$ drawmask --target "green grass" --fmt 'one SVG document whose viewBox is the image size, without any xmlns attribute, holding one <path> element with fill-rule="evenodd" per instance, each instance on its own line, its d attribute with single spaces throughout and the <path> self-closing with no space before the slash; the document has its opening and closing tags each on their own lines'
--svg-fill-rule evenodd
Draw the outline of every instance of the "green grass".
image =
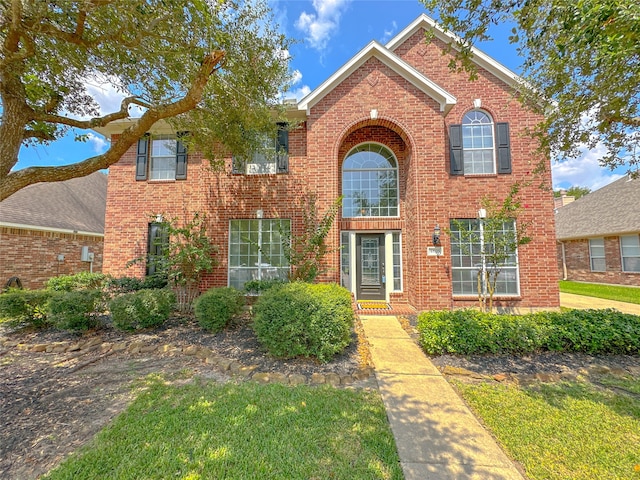
<svg viewBox="0 0 640 480">
<path fill-rule="evenodd" d="M 640 304 L 640 288 L 597 284 L 568 281 L 559 281 L 560 292 L 589 296 L 606 299 L 636 304 Z"/>
<path fill-rule="evenodd" d="M 218 385 L 211 384 L 174 387 L 155 380 L 148 390 L 140 394 L 129 408 L 95 438 L 92 444 L 83 449 L 45 477 L 49 479 L 147 479 L 164 478 L 189 480 L 206 479 L 401 479 L 402 475 L 394 441 L 388 425 L 384 408 L 377 392 L 356 391 L 303 386 L 259 385 L 251 383 Z"/>
<path fill-rule="evenodd" d="M 465 399 L 477 413 L 512 457 L 522 464 L 531 480 L 600 479 L 640 479 L 640 396 L 632 394 L 640 389 L 640 379 L 618 379 L 605 380 L 632 393 L 597 387 L 585 382 L 566 382 L 555 384 L 543 384 L 522 388 L 512 385 L 486 383 L 478 385 L 455 383 Z"/>
</svg>

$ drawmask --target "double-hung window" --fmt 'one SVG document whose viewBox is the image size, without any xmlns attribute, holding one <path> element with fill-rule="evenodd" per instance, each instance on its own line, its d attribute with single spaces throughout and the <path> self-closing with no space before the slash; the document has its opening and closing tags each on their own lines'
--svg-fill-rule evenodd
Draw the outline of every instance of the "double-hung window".
<svg viewBox="0 0 640 480">
<path fill-rule="evenodd" d="M 241 289 L 247 281 L 253 280 L 287 279 L 290 269 L 285 253 L 283 241 L 289 238 L 290 226 L 290 219 L 239 219 L 230 221 L 229 250 L 229 286 Z"/>
<path fill-rule="evenodd" d="M 232 160 L 232 173 L 237 174 L 255 175 L 258 174 L 269 174 L 288 173 L 289 153 L 288 125 L 284 124 L 278 124 L 278 131 L 275 138 L 267 136 L 262 138 L 262 148 L 258 151 L 254 152 L 249 159 L 238 156 L 234 156 Z"/>
<path fill-rule="evenodd" d="M 640 235 L 630 235 L 628 236 L 621 236 L 620 239 L 621 250 L 622 268 L 623 272 L 640 272 Z"/>
<path fill-rule="evenodd" d="M 600 272 L 606 271 L 606 262 L 605 253 L 604 238 L 593 238 L 589 240 L 590 265 L 591 271 Z"/>
<path fill-rule="evenodd" d="M 153 180 L 157 181 L 168 180 L 186 180 L 187 158 L 187 153 L 185 145 L 181 139 L 184 134 L 174 135 L 163 135 L 146 135 L 139 139 L 137 146 L 136 167 L 136 180 Z"/>
<path fill-rule="evenodd" d="M 458 219 L 450 221 L 451 240 L 452 282 L 454 295 L 487 295 L 490 288 L 495 285 L 494 295 L 515 296 L 519 294 L 519 277 L 517 255 L 515 222 L 512 220 L 503 222 L 499 225 L 492 225 L 490 229 L 486 227 L 486 221 L 482 219 Z"/>
<path fill-rule="evenodd" d="M 509 127 L 509 123 L 495 123 L 489 114 L 481 110 L 472 110 L 463 117 L 462 124 L 451 125 L 449 129 L 450 145 L 450 174 L 455 175 L 467 175 L 506 174 L 511 173 L 511 153 Z"/>
</svg>

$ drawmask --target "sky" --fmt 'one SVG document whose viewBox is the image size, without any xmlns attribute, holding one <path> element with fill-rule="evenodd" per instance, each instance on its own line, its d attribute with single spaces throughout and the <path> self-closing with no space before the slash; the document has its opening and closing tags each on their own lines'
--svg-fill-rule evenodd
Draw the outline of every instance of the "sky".
<svg viewBox="0 0 640 480">
<path fill-rule="evenodd" d="M 285 93 L 285 98 L 296 97 L 298 100 L 318 86 L 372 40 L 376 40 L 384 44 L 423 13 L 429 14 L 418 0 L 268 0 L 277 22 L 286 35 L 299 41 L 290 48 L 291 64 L 295 82 L 290 92 Z M 108 147 L 107 139 L 94 132 L 89 132 L 86 142 L 75 142 L 70 136 L 47 147 L 22 148 L 16 169 L 32 166 L 57 165 L 71 163 L 104 152 Z M 578 159 L 551 163 L 554 188 L 567 188 L 571 186 L 584 186 L 595 190 L 621 177 L 626 171 L 622 168 L 614 171 L 598 166 L 598 158 L 603 152 L 598 148 L 586 152 Z M 507 42 L 512 25 L 493 26 L 490 32 L 495 40 L 477 45 L 483 51 L 516 73 L 520 73 L 521 58 L 517 56 L 515 47 Z M 121 95 L 113 89 L 98 85 L 87 85 L 88 92 L 97 99 L 103 114 L 118 110 Z"/>
</svg>

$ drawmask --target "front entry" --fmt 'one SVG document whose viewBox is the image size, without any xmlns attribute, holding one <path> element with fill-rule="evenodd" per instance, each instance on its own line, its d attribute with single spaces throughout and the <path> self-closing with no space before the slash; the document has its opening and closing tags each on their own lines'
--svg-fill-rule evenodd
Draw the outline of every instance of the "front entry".
<svg viewBox="0 0 640 480">
<path fill-rule="evenodd" d="M 385 281 L 385 238 L 384 234 L 357 234 L 356 239 L 356 278 L 357 298 L 364 300 L 386 300 Z"/>
</svg>

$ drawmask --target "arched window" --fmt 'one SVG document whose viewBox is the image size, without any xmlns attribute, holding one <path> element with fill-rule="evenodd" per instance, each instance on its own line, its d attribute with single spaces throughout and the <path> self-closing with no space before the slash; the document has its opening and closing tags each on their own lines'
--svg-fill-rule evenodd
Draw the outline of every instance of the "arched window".
<svg viewBox="0 0 640 480">
<path fill-rule="evenodd" d="M 343 163 L 342 172 L 343 217 L 397 217 L 399 213 L 398 204 L 398 165 L 394 155 L 387 147 L 376 143 L 363 143 L 352 149 L 347 155 Z"/>
<path fill-rule="evenodd" d="M 462 123 L 463 156 L 464 160 L 464 174 L 491 174 L 495 173 L 494 132 L 494 124 L 492 119 L 486 112 L 479 110 L 474 110 L 467 113 L 464 117 Z"/>
</svg>

